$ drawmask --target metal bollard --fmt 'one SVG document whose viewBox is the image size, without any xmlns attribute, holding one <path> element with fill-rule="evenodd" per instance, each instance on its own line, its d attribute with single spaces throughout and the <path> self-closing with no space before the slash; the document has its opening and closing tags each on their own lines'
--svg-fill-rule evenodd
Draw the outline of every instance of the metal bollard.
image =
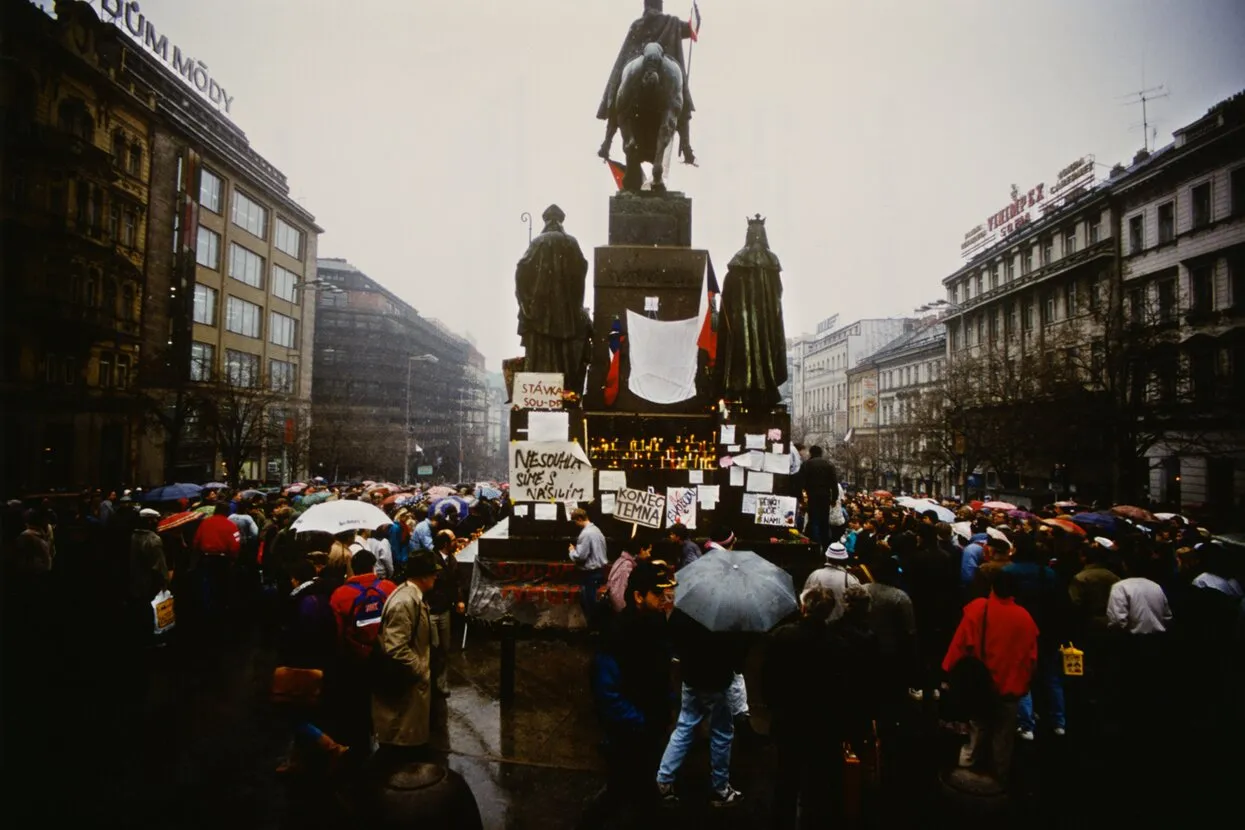
<svg viewBox="0 0 1245 830">
<path fill-rule="evenodd" d="M 502 703 L 511 703 L 514 698 L 516 657 L 515 653 L 518 622 L 512 615 L 507 614 L 499 622 L 501 632 L 500 681 L 499 698 Z"/>
</svg>

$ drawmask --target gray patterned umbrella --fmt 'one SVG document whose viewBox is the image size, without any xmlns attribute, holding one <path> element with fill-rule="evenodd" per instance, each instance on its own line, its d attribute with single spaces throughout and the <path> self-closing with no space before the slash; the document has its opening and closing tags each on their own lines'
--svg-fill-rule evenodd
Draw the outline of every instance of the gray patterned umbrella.
<svg viewBox="0 0 1245 830">
<path fill-rule="evenodd" d="M 766 632 L 799 608 L 791 574 L 750 551 L 729 551 L 714 549 L 679 571 L 674 606 L 712 631 Z"/>
</svg>

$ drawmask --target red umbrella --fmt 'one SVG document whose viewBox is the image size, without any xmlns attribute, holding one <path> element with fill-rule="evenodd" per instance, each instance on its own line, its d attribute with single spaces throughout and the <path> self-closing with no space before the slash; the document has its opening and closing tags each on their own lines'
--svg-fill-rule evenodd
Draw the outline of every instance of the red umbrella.
<svg viewBox="0 0 1245 830">
<path fill-rule="evenodd" d="M 157 526 L 157 532 L 165 532 L 202 519 L 205 514 L 197 511 L 184 511 L 166 517 L 159 522 Z"/>
<path fill-rule="evenodd" d="M 872 493 L 874 498 L 883 499 L 889 499 L 893 498 L 892 492 L 885 490 L 876 490 Z"/>
<path fill-rule="evenodd" d="M 1059 517 L 1061 518 L 1043 519 L 1043 523 L 1049 526 L 1060 529 L 1073 534 L 1081 536 L 1087 536 L 1087 532 L 1084 528 L 1067 518 Z"/>
</svg>

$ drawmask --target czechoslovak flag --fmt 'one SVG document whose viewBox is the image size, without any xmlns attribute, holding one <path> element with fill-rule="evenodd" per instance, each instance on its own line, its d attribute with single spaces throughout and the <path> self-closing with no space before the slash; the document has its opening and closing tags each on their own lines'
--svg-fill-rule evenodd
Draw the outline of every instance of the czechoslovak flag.
<svg viewBox="0 0 1245 830">
<path fill-rule="evenodd" d="M 619 318 L 615 318 L 611 327 L 608 342 L 610 354 L 610 361 L 607 373 L 604 390 L 604 400 L 607 406 L 614 406 L 619 390 L 620 378 L 620 362 L 621 348 L 625 339 Z"/>
<path fill-rule="evenodd" d="M 699 10 L 698 5 L 694 0 L 692 9 L 689 18 L 690 37 L 693 42 L 698 41 L 698 34 L 701 24 L 701 16 Z"/>
<path fill-rule="evenodd" d="M 711 368 L 716 360 L 717 343 L 718 337 L 715 325 L 715 299 L 720 291 L 711 259 L 707 259 L 707 292 L 708 302 L 700 334 L 697 341 L 698 348 L 706 352 L 708 356 L 708 364 Z"/>
</svg>

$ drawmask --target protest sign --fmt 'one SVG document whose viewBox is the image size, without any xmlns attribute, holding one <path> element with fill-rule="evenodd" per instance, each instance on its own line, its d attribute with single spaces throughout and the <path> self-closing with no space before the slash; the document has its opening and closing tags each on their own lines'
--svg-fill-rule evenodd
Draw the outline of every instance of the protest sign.
<svg viewBox="0 0 1245 830">
<path fill-rule="evenodd" d="M 797 504 L 796 498 L 791 496 L 776 496 L 757 493 L 756 502 L 755 522 L 759 525 L 794 527 Z"/>
<path fill-rule="evenodd" d="M 583 502 L 593 499 L 593 469 L 581 446 L 573 441 L 549 442 L 527 442 L 511 442 L 510 451 L 510 496 L 513 502 Z"/>
<path fill-rule="evenodd" d="M 666 503 L 666 522 L 669 527 L 677 523 L 683 525 L 689 529 L 696 529 L 697 501 L 697 487 L 668 487 Z"/>
<path fill-rule="evenodd" d="M 521 409 L 548 410 L 561 410 L 563 406 L 563 376 L 559 373 L 533 373 L 521 372 L 516 374 L 514 386 L 514 401 L 516 406 Z"/>
<path fill-rule="evenodd" d="M 666 505 L 666 497 L 657 493 L 627 488 L 618 491 L 614 517 L 620 521 L 652 528 L 661 528 L 665 517 Z"/>
</svg>

